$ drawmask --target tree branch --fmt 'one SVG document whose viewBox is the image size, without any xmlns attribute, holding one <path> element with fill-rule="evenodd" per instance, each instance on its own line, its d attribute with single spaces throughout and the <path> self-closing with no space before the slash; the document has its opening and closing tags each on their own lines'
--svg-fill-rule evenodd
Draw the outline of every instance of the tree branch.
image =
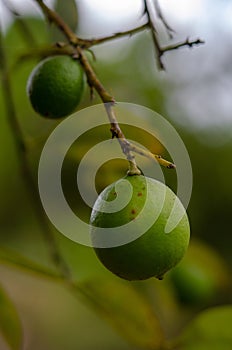
<svg viewBox="0 0 232 350">
<path fill-rule="evenodd" d="M 79 38 L 57 13 L 49 8 L 44 4 L 43 0 L 34 0 L 39 6 L 43 12 L 45 16 L 50 23 L 54 23 L 64 34 L 73 48 L 77 47 L 83 49 L 88 49 L 93 46 L 122 37 L 135 34 L 148 28 L 152 29 L 151 30 L 152 38 L 156 52 L 156 57 L 158 66 L 161 70 L 165 69 L 164 65 L 162 61 L 162 57 L 165 52 L 170 51 L 186 46 L 191 47 L 195 45 L 203 44 L 205 42 L 199 38 L 195 41 L 191 41 L 187 40 L 183 42 L 164 47 L 161 47 L 160 43 L 159 43 L 157 31 L 151 14 L 151 10 L 149 6 L 148 0 L 143 0 L 144 4 L 144 12 L 147 16 L 148 22 L 140 26 L 127 31 L 123 32 L 116 33 L 110 36 L 105 37 L 96 39 L 83 39 Z M 158 0 L 154 0 L 154 9 L 166 28 L 170 37 L 173 29 L 169 26 L 162 13 L 159 5 Z M 69 50 L 68 45 L 66 50 Z"/>
<path fill-rule="evenodd" d="M 75 46 L 78 45 L 79 41 L 78 37 L 75 34 L 62 18 L 54 11 L 49 8 L 43 1 L 44 0 L 35 0 L 33 1 L 37 2 L 39 6 L 43 12 L 45 17 L 50 23 L 54 23 L 64 34 L 70 43 L 71 44 Z"/>
<path fill-rule="evenodd" d="M 165 27 L 170 39 L 173 37 L 173 33 L 175 32 L 170 26 L 164 17 L 160 7 L 159 2 L 158 0 L 154 0 L 154 4 L 157 14 L 158 17 L 162 22 L 164 26 Z"/>
<path fill-rule="evenodd" d="M 56 13 L 47 7 L 42 0 L 35 0 L 44 12 L 44 15 L 66 34 L 70 44 L 74 46 L 76 50 L 73 56 L 74 58 L 78 59 L 84 70 L 91 90 L 91 96 L 93 88 L 96 90 L 104 104 L 110 122 L 112 137 L 117 137 L 122 150 L 126 157 L 129 163 L 129 174 L 139 174 L 141 173 L 136 164 L 135 157 L 132 152 L 132 148 L 135 152 L 156 160 L 161 164 L 169 168 L 174 168 L 173 164 L 164 160 L 160 156 L 146 153 L 142 148 L 140 149 L 136 146 L 128 142 L 123 133 L 117 121 L 113 107 L 115 103 L 115 99 L 106 90 L 98 78 L 88 60 L 84 52 L 83 47 L 87 47 L 86 41 L 78 38 Z M 113 37 L 106 37 L 99 39 L 94 39 L 89 41 L 89 45 L 92 45 L 112 39 Z M 147 24 L 132 30 L 132 34 L 145 28 L 149 25 Z M 131 34 L 131 31 L 119 33 L 114 36 L 117 37 Z"/>
<path fill-rule="evenodd" d="M 156 56 L 158 67 L 159 69 L 164 70 L 165 68 L 163 63 L 161 59 L 163 53 L 158 40 L 157 33 L 150 11 L 148 3 L 148 0 L 144 0 L 144 12 L 146 13 L 148 20 L 149 28 L 150 26 L 153 41 L 156 52 Z"/>
<path fill-rule="evenodd" d="M 110 41 L 127 36 L 131 36 L 137 33 L 149 28 L 148 22 L 143 25 L 124 32 L 119 32 L 112 35 L 96 39 L 85 39 L 87 40 L 82 39 L 83 43 L 82 48 L 84 48 L 85 49 L 95 45 L 101 44 Z"/>
<path fill-rule="evenodd" d="M 198 39 L 191 41 L 190 41 L 188 37 L 185 41 L 171 45 L 167 46 L 162 48 L 162 54 L 163 54 L 168 51 L 176 50 L 183 47 L 187 47 L 192 48 L 193 46 L 200 45 L 205 43 L 205 41 Z"/>
<path fill-rule="evenodd" d="M 165 52 L 172 51 L 178 49 L 182 47 L 190 47 L 190 48 L 196 45 L 204 44 L 204 40 L 199 39 L 192 41 L 191 42 L 188 38 L 184 41 L 179 43 L 167 46 L 162 47 L 159 42 L 158 38 L 157 33 L 153 19 L 152 20 L 151 10 L 149 9 L 148 0 L 144 0 L 144 11 L 147 15 L 148 20 L 148 24 L 151 29 L 152 37 L 154 45 L 156 51 L 156 55 L 158 66 L 158 67 L 162 70 L 166 69 L 162 61 L 162 56 L 163 56 Z M 170 36 L 173 31 L 172 28 L 168 25 L 162 14 L 161 10 L 158 3 L 158 0 L 154 0 L 154 5 L 159 18 L 161 19 L 163 23 L 169 34 Z"/>
<path fill-rule="evenodd" d="M 91 88 L 93 87 L 97 92 L 104 103 L 115 103 L 115 99 L 108 93 L 98 78 L 88 60 L 83 50 L 79 47 L 78 46 L 76 50 L 77 54 L 77 58 L 82 66 L 86 74 L 88 83 Z"/>
</svg>

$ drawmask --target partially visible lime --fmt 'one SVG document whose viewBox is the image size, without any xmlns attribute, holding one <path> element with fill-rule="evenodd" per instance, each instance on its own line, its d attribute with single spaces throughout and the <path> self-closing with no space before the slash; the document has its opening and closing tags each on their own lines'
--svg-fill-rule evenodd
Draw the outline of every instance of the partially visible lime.
<svg viewBox="0 0 232 350">
<path fill-rule="evenodd" d="M 170 272 L 170 278 L 175 288 L 178 299 L 185 304 L 197 305 L 208 304 L 216 297 L 218 292 L 225 290 L 228 286 L 230 275 L 227 267 L 224 261 L 217 252 L 206 244 L 199 241 L 193 240 L 182 262 Z"/>
<path fill-rule="evenodd" d="M 192 304 L 200 304 L 208 301 L 212 299 L 216 291 L 216 287 L 214 279 L 209 275 L 205 269 L 201 267 L 197 264 L 193 262 L 188 264 L 183 264 L 172 271 L 172 280 L 174 285 L 177 292 L 178 297 L 181 302 Z"/>
<path fill-rule="evenodd" d="M 92 242 L 98 257 L 105 267 L 115 274 L 122 278 L 129 280 L 141 280 L 149 278 L 154 276 L 161 280 L 164 274 L 173 267 L 181 260 L 185 253 L 189 243 L 190 229 L 187 215 L 185 210 L 179 199 L 169 188 L 159 181 L 139 175 L 128 176 L 108 186 L 99 196 L 93 208 L 90 221 Z M 117 239 L 116 234 L 122 232 L 125 237 L 133 237 L 134 230 L 141 234 L 128 243 L 116 246 Z M 173 227 L 171 231 L 167 233 L 165 228 L 173 208 L 175 202 L 175 213 L 171 220 L 173 223 Z M 119 208 L 121 204 L 125 202 L 129 195 L 131 196 L 130 200 L 123 208 Z M 99 227 L 104 228 L 103 235 L 99 234 Z M 112 233 L 111 228 L 117 228 L 116 233 Z M 130 194 L 128 183 L 133 188 Z M 181 220 L 174 223 L 176 216 Z M 132 222 L 134 225 L 128 225 L 125 230 L 125 225 Z M 103 248 L 106 240 L 108 247 Z M 117 199 L 119 204 L 117 209 Z"/>
<path fill-rule="evenodd" d="M 60 118 L 68 115 L 73 112 L 79 103 L 82 95 L 84 86 L 83 77 L 83 72 L 82 68 L 78 62 L 70 57 L 61 55 L 48 58 L 40 62 L 33 70 L 29 77 L 27 85 L 27 92 L 34 110 L 44 117 L 51 118 Z"/>
</svg>

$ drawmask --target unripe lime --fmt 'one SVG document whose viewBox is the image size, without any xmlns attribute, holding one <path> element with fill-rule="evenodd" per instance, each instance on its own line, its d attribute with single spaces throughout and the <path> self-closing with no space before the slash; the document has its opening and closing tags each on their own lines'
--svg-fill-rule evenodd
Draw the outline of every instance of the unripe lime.
<svg viewBox="0 0 232 350">
<path fill-rule="evenodd" d="M 194 305 L 192 304 L 204 305 L 211 302 L 214 298 L 228 288 L 230 278 L 230 274 L 224 261 L 220 255 L 211 247 L 199 241 L 193 240 L 182 262 L 174 269 L 172 271 L 169 276 L 174 286 L 178 299 L 185 304 Z"/>
<path fill-rule="evenodd" d="M 143 280 L 154 276 L 161 279 L 165 273 L 173 267 L 181 260 L 185 253 L 189 244 L 190 230 L 187 214 L 182 204 L 175 194 L 169 188 L 159 181 L 140 175 L 136 175 L 123 178 L 105 188 L 96 201 L 93 208 L 90 220 L 92 241 L 96 254 L 105 267 L 115 274 L 122 278 L 129 280 Z M 171 231 L 167 232 L 166 226 L 170 216 L 169 226 Z M 170 215 L 175 206 L 174 215 Z M 129 195 L 130 200 L 126 203 Z"/>
<path fill-rule="evenodd" d="M 181 302 L 191 304 L 195 304 L 193 303 L 200 304 L 206 302 L 212 299 L 215 294 L 216 289 L 215 288 L 215 284 L 213 279 L 205 270 L 201 268 L 196 264 L 183 264 L 180 268 L 179 266 L 173 271 L 172 278 L 173 283 L 177 292 L 177 295 Z"/>
<path fill-rule="evenodd" d="M 54 56 L 41 61 L 30 74 L 27 85 L 27 92 L 31 103 L 35 111 L 41 115 L 48 118 L 60 118 L 70 114 L 77 106 L 80 101 L 83 91 L 84 84 L 83 81 L 83 70 L 79 63 L 75 60 L 68 56 Z"/>
</svg>

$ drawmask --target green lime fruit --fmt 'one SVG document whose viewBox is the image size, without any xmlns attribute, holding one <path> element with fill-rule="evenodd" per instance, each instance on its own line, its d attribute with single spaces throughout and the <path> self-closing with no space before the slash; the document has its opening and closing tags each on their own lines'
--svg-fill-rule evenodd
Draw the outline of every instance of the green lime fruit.
<svg viewBox="0 0 232 350">
<path fill-rule="evenodd" d="M 210 303 L 217 295 L 220 292 L 227 289 L 230 276 L 228 269 L 224 261 L 214 249 L 201 242 L 193 240 L 182 262 L 170 272 L 170 278 L 176 292 L 177 297 L 182 303 L 190 305 L 204 305 Z"/>
<path fill-rule="evenodd" d="M 131 176 L 127 176 L 106 187 L 97 199 L 93 207 L 90 220 L 91 236 L 93 246 L 98 257 L 105 267 L 118 276 L 127 280 L 143 280 L 152 277 L 162 279 L 165 273 L 176 265 L 183 257 L 188 247 L 190 235 L 190 230 L 188 218 L 185 210 L 182 204 L 176 195 L 165 185 L 157 180 L 140 175 L 135 175 Z M 168 222 L 171 230 L 167 232 L 166 227 Z M 170 215 L 174 207 L 175 207 L 174 214 Z"/>
<path fill-rule="evenodd" d="M 205 270 L 193 263 L 194 264 L 184 264 L 183 266 L 179 267 L 173 272 L 172 277 L 173 283 L 177 292 L 178 299 L 183 303 L 192 304 L 201 304 L 211 300 L 215 294 L 215 281 Z"/>
<path fill-rule="evenodd" d="M 48 118 L 60 118 L 68 115 L 73 112 L 79 103 L 83 92 L 84 87 L 83 72 L 82 68 L 78 62 L 70 57 L 61 55 L 47 58 L 39 63 L 30 74 L 27 84 L 27 92 L 31 103 L 35 111 L 41 115 Z"/>
</svg>

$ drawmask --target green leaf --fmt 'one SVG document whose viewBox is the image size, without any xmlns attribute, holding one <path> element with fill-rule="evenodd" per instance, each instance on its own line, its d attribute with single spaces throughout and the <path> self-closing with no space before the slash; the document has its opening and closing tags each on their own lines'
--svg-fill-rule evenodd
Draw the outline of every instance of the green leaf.
<svg viewBox="0 0 232 350">
<path fill-rule="evenodd" d="M 78 22 L 78 12 L 77 5 L 75 0 L 70 0 L 66 1 L 62 0 L 56 0 L 54 9 L 60 16 L 69 26 L 74 32 L 76 31 Z M 60 30 L 54 26 L 51 28 L 52 39 L 57 42 L 59 41 L 63 41 L 65 37 L 64 36 Z"/>
<path fill-rule="evenodd" d="M 50 269 L 46 267 L 42 266 L 35 262 L 23 256 L 15 251 L 8 248 L 0 247 L 0 261 L 6 264 L 8 264 L 13 265 L 19 268 L 22 268 L 31 272 L 37 273 L 41 275 L 58 279 L 60 279 L 60 278 L 57 272 Z"/>
<path fill-rule="evenodd" d="M 189 325 L 184 331 L 180 339 L 180 350 L 232 350 L 232 305 L 227 305 L 225 306 L 220 306 L 208 309 L 199 314 Z"/>
<path fill-rule="evenodd" d="M 19 317 L 14 305 L 11 300 L 1 286 L 0 287 L 0 331 L 8 344 L 12 350 L 16 350 L 21 349 L 22 345 L 22 329 Z"/>
<path fill-rule="evenodd" d="M 151 306 L 148 301 L 134 289 L 132 285 L 118 279 L 112 280 L 93 280 L 82 283 L 78 285 L 79 289 L 98 314 L 105 319 L 126 339 L 138 347 L 145 349 L 159 350 L 164 342 L 164 336 L 159 321 L 153 311 Z"/>
<path fill-rule="evenodd" d="M 42 46 L 49 44 L 49 33 L 47 29 L 46 23 L 44 20 L 37 18 L 20 16 L 15 19 L 9 27 L 6 33 L 5 38 L 5 46 L 8 59 L 10 65 L 16 61 L 17 57 L 29 49 L 32 51 L 36 48 Z"/>
</svg>

